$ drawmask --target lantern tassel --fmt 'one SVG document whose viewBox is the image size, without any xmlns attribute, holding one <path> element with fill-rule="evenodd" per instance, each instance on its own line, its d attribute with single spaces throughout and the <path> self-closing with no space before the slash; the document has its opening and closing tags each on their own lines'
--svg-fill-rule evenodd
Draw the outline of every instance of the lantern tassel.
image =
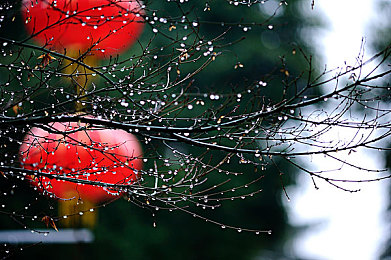
<svg viewBox="0 0 391 260">
<path fill-rule="evenodd" d="M 76 195 L 74 199 L 66 200 L 59 200 L 59 216 L 62 216 L 62 220 L 60 222 L 60 226 L 68 228 L 79 228 L 83 227 L 92 229 L 96 225 L 98 212 L 97 212 L 95 203 L 91 202 L 92 201 L 78 199 Z M 66 195 L 71 197 L 76 191 L 69 191 Z"/>
<path fill-rule="evenodd" d="M 88 93 L 86 92 L 89 90 L 92 83 L 92 76 L 93 72 L 86 67 L 68 60 L 63 61 L 65 64 L 64 71 L 68 76 L 71 81 L 75 86 L 78 99 L 76 102 L 75 107 L 76 112 L 82 112 L 86 106 L 85 101 L 88 99 L 85 97 L 81 97 Z M 72 48 L 67 48 L 67 56 L 80 60 L 91 67 L 96 67 L 98 63 L 98 59 L 97 56 L 91 55 L 87 55 L 80 59 L 80 52 Z"/>
</svg>

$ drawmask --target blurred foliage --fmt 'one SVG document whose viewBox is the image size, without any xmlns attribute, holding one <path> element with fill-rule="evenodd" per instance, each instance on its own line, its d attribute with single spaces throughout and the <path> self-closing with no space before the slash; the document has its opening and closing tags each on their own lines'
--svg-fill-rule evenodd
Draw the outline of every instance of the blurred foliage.
<svg viewBox="0 0 391 260">
<path fill-rule="evenodd" d="M 391 11 L 391 5 L 389 1 L 377 0 L 375 3 L 375 12 L 379 15 L 376 19 L 374 24 L 369 25 L 377 28 L 371 32 L 372 39 L 370 43 L 372 48 L 376 51 L 382 50 L 388 46 L 391 42 L 391 23 L 388 17 Z M 389 232 L 387 241 L 382 250 L 381 259 L 387 260 L 391 259 L 391 236 Z M 389 227 L 391 224 L 391 183 L 388 186 L 388 204 L 386 216 L 386 220 Z M 391 153 L 386 154 L 386 166 L 389 170 L 391 166 Z M 386 77 L 384 80 L 389 87 L 390 77 Z M 390 94 L 384 91 L 383 96 L 389 96 Z M 390 64 L 391 61 L 390 58 L 386 64 Z M 387 146 L 390 147 L 390 145 Z"/>
</svg>

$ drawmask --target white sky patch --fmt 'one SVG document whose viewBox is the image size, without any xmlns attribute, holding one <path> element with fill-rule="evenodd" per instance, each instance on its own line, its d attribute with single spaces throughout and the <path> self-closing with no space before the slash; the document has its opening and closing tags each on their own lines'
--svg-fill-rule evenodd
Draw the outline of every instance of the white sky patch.
<svg viewBox="0 0 391 260">
<path fill-rule="evenodd" d="M 300 186 L 288 191 L 292 201 L 286 204 L 291 207 L 290 221 L 296 225 L 311 225 L 308 230 L 295 240 L 294 245 L 297 253 L 303 258 L 316 259 L 377 259 L 378 254 L 386 233 L 385 226 L 382 222 L 381 213 L 385 211 L 387 199 L 383 183 L 376 182 L 368 183 L 346 183 L 334 182 L 342 187 L 353 190 L 360 189 L 361 191 L 352 193 L 340 190 L 322 180 L 314 178 L 319 190 L 316 190 L 309 176 L 303 173 L 299 179 Z M 306 168 L 313 170 L 337 170 L 323 175 L 332 178 L 354 180 L 364 180 L 383 176 L 384 174 L 362 171 L 323 155 L 312 156 L 311 162 L 306 164 Z M 354 152 L 344 151 L 330 154 L 336 157 L 347 160 L 354 165 L 369 169 L 380 169 L 384 163 L 381 156 L 375 156 L 377 151 L 364 152 L 357 148 Z M 350 141 L 357 131 L 353 129 L 338 129 L 334 128 L 323 136 L 322 140 L 327 141 L 343 140 Z M 369 130 L 360 132 L 358 136 L 370 134 Z"/>
<path fill-rule="evenodd" d="M 349 64 L 353 64 L 359 52 L 361 44 L 361 39 L 367 37 L 365 28 L 373 15 L 373 0 L 321 0 L 315 0 L 315 8 L 320 8 L 328 19 L 329 31 L 323 36 L 321 43 L 323 48 L 318 51 L 325 52 L 328 67 L 335 67 L 343 65 L 344 60 Z"/>
<path fill-rule="evenodd" d="M 357 185 L 341 185 L 350 188 L 360 188 L 360 192 L 354 193 L 344 192 L 322 181 L 315 181 L 320 189 L 316 190 L 309 176 L 303 173 L 298 182 L 300 186 L 288 191 L 292 201 L 286 203 L 290 210 L 290 221 L 296 225 L 303 225 L 312 224 L 309 229 L 297 238 L 294 243 L 294 249 L 298 256 L 309 259 L 329 259 L 333 260 L 344 259 L 378 259 L 387 231 L 383 216 L 386 208 L 387 199 L 386 192 L 386 182 L 376 182 Z M 315 0 L 315 9 L 322 9 L 327 17 L 328 30 L 323 36 L 319 36 L 319 47 L 318 52 L 323 52 L 328 68 L 344 67 L 346 61 L 348 65 L 353 65 L 359 53 L 362 39 L 366 37 L 365 30 L 373 14 L 373 1 L 367 0 Z M 382 154 L 375 151 L 369 154 L 359 151 L 341 157 L 365 167 L 374 169 L 383 167 Z M 332 175 L 345 179 L 369 179 L 372 173 L 362 172 L 351 167 L 344 166 L 342 170 Z M 313 156 L 310 167 L 314 169 L 337 168 L 342 164 L 323 156 Z M 339 132 L 337 128 L 326 134 L 325 138 L 342 138 L 351 136 L 355 133 L 347 131 Z M 366 51 L 365 57 L 367 58 L 371 55 Z"/>
</svg>

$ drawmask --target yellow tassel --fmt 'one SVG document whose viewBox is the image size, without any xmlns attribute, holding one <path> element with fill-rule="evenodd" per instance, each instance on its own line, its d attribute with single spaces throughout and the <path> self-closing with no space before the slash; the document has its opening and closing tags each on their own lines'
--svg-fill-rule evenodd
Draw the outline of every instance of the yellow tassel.
<svg viewBox="0 0 391 260">
<path fill-rule="evenodd" d="M 92 74 L 94 74 L 94 72 L 90 70 L 86 67 L 80 64 L 73 62 L 69 60 L 64 60 L 64 72 L 68 77 L 76 88 L 76 93 L 78 97 L 84 96 L 90 88 L 93 80 Z M 67 56 L 76 59 L 85 64 L 93 68 L 97 67 L 98 61 L 97 57 L 93 55 L 87 55 L 83 57 L 80 57 L 81 53 L 70 48 L 67 48 Z M 85 106 L 82 102 L 88 99 L 84 97 L 85 98 L 79 98 L 75 105 L 76 112 L 80 112 L 84 110 Z"/>
<path fill-rule="evenodd" d="M 71 191 L 64 195 L 67 197 L 74 197 L 74 199 L 68 200 L 59 200 L 59 216 L 61 217 L 60 226 L 67 228 L 79 228 L 83 227 L 90 228 L 94 228 L 97 220 L 97 212 L 96 205 L 92 202 L 86 200 L 82 200 L 78 199 L 77 191 Z"/>
</svg>

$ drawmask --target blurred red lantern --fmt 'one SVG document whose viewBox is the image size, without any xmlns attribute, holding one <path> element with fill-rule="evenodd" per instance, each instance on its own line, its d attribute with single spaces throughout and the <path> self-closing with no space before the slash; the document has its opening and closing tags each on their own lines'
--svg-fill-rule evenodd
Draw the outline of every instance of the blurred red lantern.
<svg viewBox="0 0 391 260">
<path fill-rule="evenodd" d="M 65 48 L 72 50 L 78 50 L 85 51 L 93 46 L 94 54 L 101 56 L 116 54 L 123 51 L 133 44 L 138 38 L 142 32 L 144 25 L 142 2 L 138 0 L 23 0 L 22 11 L 28 32 L 41 44 L 49 46 L 59 51 Z"/>
<path fill-rule="evenodd" d="M 61 123 L 57 122 L 48 124 L 49 128 L 53 129 L 53 133 L 39 128 L 33 127 L 25 138 L 20 150 L 20 157 L 22 168 L 34 170 L 80 180 L 94 181 L 103 184 L 115 184 L 130 185 L 137 181 L 138 173 L 142 166 L 141 156 L 142 150 L 139 142 L 135 136 L 122 130 L 100 129 L 86 128 L 86 124 L 73 122 Z M 70 199 L 74 197 L 93 203 L 103 202 L 120 195 L 118 191 L 105 187 L 94 185 L 84 184 L 38 176 L 30 175 L 31 182 L 41 190 L 45 190 L 63 199 Z"/>
</svg>

